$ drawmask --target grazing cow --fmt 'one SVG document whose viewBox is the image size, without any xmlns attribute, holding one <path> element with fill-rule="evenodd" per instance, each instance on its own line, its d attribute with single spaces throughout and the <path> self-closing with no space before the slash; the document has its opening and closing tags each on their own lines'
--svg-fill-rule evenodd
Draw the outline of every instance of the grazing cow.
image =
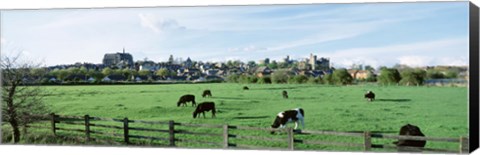
<svg viewBox="0 0 480 155">
<path fill-rule="evenodd" d="M 249 89 L 246 85 L 245 87 L 244 85 L 243 90 L 249 90 Z"/>
<path fill-rule="evenodd" d="M 177 106 L 179 106 L 183 104 L 185 107 L 187 103 L 188 102 L 192 102 L 192 106 L 195 106 L 196 104 L 195 100 L 195 96 L 190 94 L 185 95 L 181 96 L 178 102 L 177 101 Z"/>
<path fill-rule="evenodd" d="M 297 109 L 283 111 L 283 112 L 278 113 L 272 125 L 270 126 L 273 128 L 285 128 L 286 124 L 293 121 L 295 124 L 294 130 L 295 129 L 297 129 L 298 125 L 298 121 L 300 121 L 302 125 L 302 128 L 305 128 L 304 121 L 304 116 L 305 116 L 304 112 L 302 108 L 295 108 Z M 270 132 L 273 134 L 274 132 L 275 131 Z"/>
<path fill-rule="evenodd" d="M 414 149 L 402 148 L 402 146 L 417 147 L 423 148 L 426 144 L 426 141 L 424 140 L 399 140 L 395 142 L 392 143 L 394 144 L 398 147 L 398 151 L 400 152 L 404 152 L 406 151 L 411 152 L 415 151 Z M 400 135 L 415 136 L 420 136 L 424 137 L 425 135 L 421 132 L 420 128 L 414 125 L 409 124 L 405 124 L 407 125 L 402 126 L 400 130 Z M 417 150 L 420 151 L 420 149 Z"/>
<path fill-rule="evenodd" d="M 288 95 L 287 91 L 283 90 L 285 91 L 282 91 L 283 98 L 288 99 Z"/>
<path fill-rule="evenodd" d="M 368 92 L 364 95 L 364 99 L 365 97 L 368 101 L 372 101 L 375 100 L 375 94 L 371 91 L 366 91 Z"/>
<path fill-rule="evenodd" d="M 215 108 L 215 103 L 213 102 L 203 102 L 199 104 L 198 105 L 194 112 L 193 113 L 193 118 L 196 118 L 201 112 L 203 115 L 205 119 L 205 111 L 212 111 L 212 118 L 216 117 L 215 116 L 216 111 Z"/>
<path fill-rule="evenodd" d="M 203 97 L 205 98 L 206 96 L 211 97 L 212 95 L 210 90 L 204 90 L 202 96 Z"/>
</svg>

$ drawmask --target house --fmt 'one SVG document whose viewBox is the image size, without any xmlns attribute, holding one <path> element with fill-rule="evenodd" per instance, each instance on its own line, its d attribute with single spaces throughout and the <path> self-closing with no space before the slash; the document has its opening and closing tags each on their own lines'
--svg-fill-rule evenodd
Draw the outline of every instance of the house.
<svg viewBox="0 0 480 155">
<path fill-rule="evenodd" d="M 205 70 L 204 73 L 204 74 L 209 75 L 215 75 L 220 71 L 217 69 L 207 69 L 209 70 Z"/>
<path fill-rule="evenodd" d="M 96 80 L 92 77 L 91 77 L 86 80 L 89 82 L 94 82 Z"/>
<path fill-rule="evenodd" d="M 353 70 L 348 70 L 349 74 L 354 78 L 352 79 L 367 79 L 368 75 L 371 72 L 367 70 L 355 70 L 351 69 Z"/>
<path fill-rule="evenodd" d="M 258 67 L 255 72 L 255 73 L 257 77 L 261 77 L 269 75 L 272 73 L 272 70 L 266 66 L 260 66 L 262 67 Z"/>
</svg>

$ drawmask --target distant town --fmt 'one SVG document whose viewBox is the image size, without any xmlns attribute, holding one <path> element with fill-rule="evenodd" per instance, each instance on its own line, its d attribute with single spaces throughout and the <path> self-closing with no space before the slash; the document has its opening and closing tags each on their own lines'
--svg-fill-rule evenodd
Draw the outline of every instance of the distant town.
<svg viewBox="0 0 480 155">
<path fill-rule="evenodd" d="M 122 82 L 149 82 L 162 81 L 167 82 L 186 81 L 197 82 L 220 81 L 228 81 L 230 76 L 250 76 L 255 78 L 255 82 L 263 77 L 268 77 L 276 71 L 288 72 L 288 75 L 296 76 L 296 75 L 314 79 L 322 79 L 326 75 L 331 75 L 335 70 L 329 58 L 322 57 L 312 54 L 309 57 L 297 60 L 292 60 L 288 55 L 280 61 L 272 60 L 266 58 L 261 60 L 244 62 L 237 60 L 230 60 L 226 62 L 205 62 L 192 60 L 189 56 L 185 61 L 170 54 L 168 61 L 162 62 L 157 62 L 146 59 L 134 62 L 132 55 L 124 50 L 116 53 L 108 53 L 104 55 L 102 64 L 84 63 L 79 63 L 64 65 L 47 66 L 46 71 L 47 75 L 43 78 L 42 83 L 89 82 L 89 83 Z M 424 71 L 433 70 L 427 79 L 468 79 L 468 67 L 441 66 L 421 67 Z M 375 82 L 380 72 L 371 66 L 362 64 L 355 64 L 346 70 L 353 80 Z M 400 65 L 394 66 L 399 69 L 409 68 L 408 66 Z M 238 77 L 236 77 L 233 81 L 238 81 Z"/>
</svg>

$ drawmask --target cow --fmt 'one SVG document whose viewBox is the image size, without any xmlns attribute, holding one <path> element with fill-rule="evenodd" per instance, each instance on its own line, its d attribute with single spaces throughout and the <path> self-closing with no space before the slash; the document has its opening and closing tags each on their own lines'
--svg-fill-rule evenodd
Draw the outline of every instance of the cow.
<svg viewBox="0 0 480 155">
<path fill-rule="evenodd" d="M 394 144 L 398 147 L 398 151 L 401 152 L 409 151 L 410 152 L 416 151 L 420 151 L 420 149 L 414 149 L 402 148 L 402 146 L 412 147 L 416 147 L 423 148 L 426 144 L 426 140 L 399 140 L 395 142 L 392 143 Z M 420 136 L 424 137 L 425 135 L 421 132 L 420 128 L 414 125 L 409 124 L 405 124 L 407 125 L 402 126 L 400 130 L 399 135 L 412 136 Z"/>
<path fill-rule="evenodd" d="M 210 90 L 204 90 L 202 96 L 204 98 L 208 96 L 209 97 L 213 96 L 212 95 Z"/>
<path fill-rule="evenodd" d="M 283 90 L 285 91 L 282 91 L 283 98 L 288 99 L 288 95 L 287 91 Z"/>
<path fill-rule="evenodd" d="M 243 90 L 249 90 L 249 89 L 246 85 L 245 87 L 244 85 Z"/>
<path fill-rule="evenodd" d="M 195 96 L 190 94 L 186 94 L 186 95 L 181 96 L 178 102 L 177 103 L 177 107 L 183 104 L 185 107 L 187 103 L 188 102 L 192 102 L 192 106 L 195 106 L 196 104 L 195 100 Z"/>
<path fill-rule="evenodd" d="M 297 109 L 288 110 L 278 113 L 271 127 L 272 128 L 276 129 L 277 128 L 285 128 L 286 124 L 293 121 L 295 124 L 295 125 L 294 129 L 297 129 L 298 125 L 298 121 L 300 121 L 302 125 L 302 128 L 305 128 L 304 121 L 305 113 L 304 115 L 304 110 L 301 108 L 295 108 Z M 274 134 L 274 131 L 271 131 L 271 134 Z"/>
<path fill-rule="evenodd" d="M 368 91 L 366 92 L 368 93 L 364 94 L 364 99 L 365 97 L 368 101 L 372 101 L 375 100 L 375 95 L 372 91 Z"/>
<path fill-rule="evenodd" d="M 216 117 L 215 116 L 216 111 L 215 108 L 215 103 L 213 102 L 203 102 L 199 104 L 198 105 L 193 113 L 193 118 L 195 118 L 201 113 L 202 113 L 204 118 L 205 118 L 205 111 L 212 111 L 212 118 Z"/>
</svg>

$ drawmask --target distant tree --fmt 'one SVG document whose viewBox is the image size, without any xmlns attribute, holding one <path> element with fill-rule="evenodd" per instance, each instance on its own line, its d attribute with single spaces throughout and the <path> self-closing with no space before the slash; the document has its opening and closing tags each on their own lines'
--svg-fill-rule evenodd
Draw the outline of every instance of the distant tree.
<svg viewBox="0 0 480 155">
<path fill-rule="evenodd" d="M 70 75 L 72 74 L 67 70 L 66 69 L 62 69 L 58 71 L 57 76 L 58 80 L 61 80 L 63 83 L 65 79 Z"/>
<path fill-rule="evenodd" d="M 254 75 L 250 75 L 249 77 L 248 75 L 249 82 L 252 83 L 257 83 L 259 79 L 259 78 Z"/>
<path fill-rule="evenodd" d="M 9 123 L 12 129 L 13 137 L 12 136 L 13 143 L 19 143 L 21 135 L 20 128 L 22 125 L 25 133 L 28 124 L 34 122 L 37 118 L 31 116 L 36 115 L 43 115 L 48 114 L 48 110 L 43 101 L 43 97 L 48 94 L 44 87 L 27 84 L 36 84 L 40 82 L 42 74 L 46 72 L 39 72 L 33 71 L 38 69 L 41 65 L 33 62 L 23 61 L 22 62 L 20 54 L 14 57 L 2 56 L 0 64 L 0 68 L 2 69 L 1 79 L 2 83 L 2 87 L 1 118 L 3 122 Z M 36 73 L 37 78 L 32 75 L 32 71 Z"/>
<path fill-rule="evenodd" d="M 140 70 L 139 72 L 138 70 L 138 75 L 143 76 L 147 76 L 151 74 L 152 73 L 148 70 Z"/>
<path fill-rule="evenodd" d="M 454 79 L 458 77 L 458 72 L 456 71 L 450 70 L 445 73 L 445 78 Z"/>
<path fill-rule="evenodd" d="M 346 69 L 338 69 L 334 71 L 332 75 L 333 76 L 333 80 L 335 84 L 342 85 L 351 84 L 353 81 L 353 77 L 350 75 Z"/>
<path fill-rule="evenodd" d="M 270 69 L 278 69 L 278 64 L 274 59 L 272 62 L 267 65 Z"/>
<path fill-rule="evenodd" d="M 256 65 L 255 61 L 248 61 L 247 65 L 250 67 L 255 67 Z"/>
<path fill-rule="evenodd" d="M 271 74 L 271 77 L 272 83 L 287 83 L 289 78 L 294 75 L 289 71 L 284 69 L 280 70 L 277 70 Z"/>
<path fill-rule="evenodd" d="M 31 68 L 30 75 L 37 77 L 40 77 L 46 75 L 47 73 L 47 72 L 46 68 L 33 68 L 32 70 Z"/>
<path fill-rule="evenodd" d="M 365 70 L 373 72 L 374 71 L 376 70 L 372 67 L 373 66 L 367 65 L 365 66 Z"/>
<path fill-rule="evenodd" d="M 233 83 L 237 83 L 239 78 L 239 75 L 235 74 L 230 74 L 232 75 L 228 75 L 227 78 L 227 82 Z"/>
<path fill-rule="evenodd" d="M 112 74 L 113 72 L 113 70 L 111 68 L 107 67 L 106 67 L 102 70 L 102 74 L 105 76 L 108 76 Z"/>
<path fill-rule="evenodd" d="M 162 68 L 158 70 L 154 73 L 158 76 L 160 76 L 164 77 L 169 75 L 169 70 L 165 68 Z"/>
<path fill-rule="evenodd" d="M 272 80 L 270 76 L 265 76 L 258 78 L 258 79 L 257 83 L 262 84 L 271 84 L 272 82 Z"/>
<path fill-rule="evenodd" d="M 368 71 L 367 78 L 365 80 L 368 82 L 377 82 L 377 77 L 371 70 L 369 73 Z"/>
<path fill-rule="evenodd" d="M 386 85 L 399 84 L 397 83 L 401 80 L 401 76 L 397 69 L 393 68 L 382 68 L 380 72 L 380 76 L 378 78 L 378 82 L 381 84 Z"/>
<path fill-rule="evenodd" d="M 84 75 L 86 75 L 88 71 L 89 70 L 85 67 L 83 66 L 79 68 L 79 71 L 78 69 L 79 74 Z"/>
<path fill-rule="evenodd" d="M 427 69 L 427 79 L 441 79 L 445 78 L 445 75 L 441 72 L 437 70 L 433 69 L 429 69 L 428 71 Z"/>
<path fill-rule="evenodd" d="M 134 73 L 135 71 L 131 69 L 126 68 L 121 70 L 121 75 L 124 75 L 122 76 L 127 77 L 128 82 L 129 81 L 133 80 Z"/>
<path fill-rule="evenodd" d="M 323 83 L 326 84 L 331 84 L 329 85 L 334 84 L 334 82 L 332 74 L 325 74 L 323 79 Z"/>
<path fill-rule="evenodd" d="M 294 75 L 296 76 L 292 76 L 291 80 L 292 78 L 292 80 L 288 82 L 291 83 L 299 84 L 308 83 L 306 82 L 310 79 L 305 75 Z"/>
<path fill-rule="evenodd" d="M 104 77 L 108 76 L 99 71 L 92 70 L 89 74 L 95 79 L 95 83 L 96 81 L 97 83 L 101 81 Z"/>
<path fill-rule="evenodd" d="M 403 85 L 408 85 L 406 86 L 415 85 L 423 85 L 423 83 L 426 77 L 426 71 L 418 69 L 404 69 L 401 73 L 401 79 L 399 83 Z"/>
</svg>

